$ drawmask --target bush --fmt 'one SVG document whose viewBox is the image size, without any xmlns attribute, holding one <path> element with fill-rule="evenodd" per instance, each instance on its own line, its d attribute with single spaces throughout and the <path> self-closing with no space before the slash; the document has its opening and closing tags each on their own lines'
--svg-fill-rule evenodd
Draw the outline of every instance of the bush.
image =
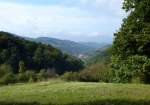
<svg viewBox="0 0 150 105">
<path fill-rule="evenodd" d="M 93 74 L 90 74 L 93 72 L 89 71 L 84 70 L 84 72 L 83 70 L 80 74 L 80 79 L 78 80 L 85 82 L 98 82 L 100 80 L 97 78 L 98 77 Z"/>
<path fill-rule="evenodd" d="M 8 84 L 17 82 L 16 76 L 12 73 L 12 69 L 10 65 L 5 64 L 1 64 L 3 65 L 0 65 L 0 84 L 7 85 Z"/>
<path fill-rule="evenodd" d="M 110 72 L 109 65 L 108 65 L 101 63 L 96 63 L 98 64 L 94 64 L 87 67 L 83 70 L 79 72 L 67 72 L 65 73 L 60 77 L 64 80 L 71 81 L 76 81 L 91 82 L 109 82 L 111 77 Z"/>
<path fill-rule="evenodd" d="M 103 82 L 109 82 L 109 81 L 111 77 L 110 76 L 110 72 L 109 65 L 108 65 L 101 63 L 96 63 L 98 64 L 94 64 L 88 67 L 81 71 L 79 75 L 79 79 L 80 81 L 89 82 L 100 82 L 98 81 Z"/>
<path fill-rule="evenodd" d="M 27 71 L 23 73 L 20 73 L 16 76 L 18 76 L 18 82 L 33 82 L 37 81 L 37 77 L 35 72 L 31 70 L 27 70 Z"/>
<path fill-rule="evenodd" d="M 61 79 L 68 81 L 78 81 L 79 79 L 79 73 L 75 72 L 68 72 L 64 73 L 61 77 Z"/>
<path fill-rule="evenodd" d="M 6 74 L 11 72 L 12 71 L 12 67 L 11 66 L 6 64 L 2 64 L 1 66 L 0 64 L 0 78 L 1 78 L 6 75 Z"/>
<path fill-rule="evenodd" d="M 36 74 L 38 82 L 39 81 L 44 81 L 51 78 L 56 78 L 58 76 L 55 71 L 54 69 L 49 69 L 45 70 L 47 69 L 43 69 L 41 70 L 40 71 L 40 72 Z"/>
<path fill-rule="evenodd" d="M 6 85 L 14 83 L 18 82 L 17 81 L 16 75 L 15 75 L 11 72 L 9 73 L 8 73 L 1 78 L 0 80 L 0 84 Z"/>
<path fill-rule="evenodd" d="M 45 78 L 56 78 L 58 76 L 55 71 L 55 69 L 47 69 L 46 71 L 46 75 L 44 76 L 48 76 Z"/>
<path fill-rule="evenodd" d="M 26 72 L 22 72 L 18 74 L 18 81 L 21 82 L 29 82 L 44 81 L 48 79 L 48 78 L 52 78 L 57 77 L 57 75 L 53 69 L 52 70 L 50 69 L 46 70 L 44 69 L 42 70 L 38 73 L 36 73 L 32 70 L 27 70 Z"/>
<path fill-rule="evenodd" d="M 18 67 L 19 65 L 19 73 L 15 75 L 12 71 L 13 71 L 10 65 L 4 64 L 0 65 L 0 84 L 6 84 L 6 85 L 10 83 L 22 82 L 20 83 L 29 82 L 44 81 L 48 79 L 49 78 L 55 78 L 59 75 L 56 74 L 54 69 L 50 69 L 44 70 L 46 69 L 41 70 L 39 73 L 35 73 L 34 70 L 25 70 L 25 67 L 23 62 L 21 61 L 20 60 Z"/>
<path fill-rule="evenodd" d="M 134 82 L 139 83 L 150 83 L 150 59 L 149 59 L 145 56 L 136 55 L 128 57 L 128 59 L 121 62 L 113 62 L 112 69 L 113 67 L 112 71 L 113 69 L 113 73 L 114 79 L 113 77 L 114 82 L 130 83 L 132 82 L 136 83 Z"/>
<path fill-rule="evenodd" d="M 45 69 L 42 70 L 41 69 L 39 73 L 37 73 L 37 79 L 38 81 L 42 81 L 47 80 L 48 77 Z"/>
<path fill-rule="evenodd" d="M 24 73 L 19 73 L 17 76 L 18 83 L 19 82 L 27 82 L 28 80 L 28 76 Z"/>
<path fill-rule="evenodd" d="M 144 82 L 150 84 L 150 59 L 148 59 L 143 66 L 143 69 L 141 77 L 144 77 L 142 78 L 141 78 Z"/>
<path fill-rule="evenodd" d="M 26 71 L 25 74 L 26 76 L 24 77 L 26 77 L 28 82 L 33 82 L 37 81 L 36 73 L 34 71 L 30 70 Z"/>
</svg>

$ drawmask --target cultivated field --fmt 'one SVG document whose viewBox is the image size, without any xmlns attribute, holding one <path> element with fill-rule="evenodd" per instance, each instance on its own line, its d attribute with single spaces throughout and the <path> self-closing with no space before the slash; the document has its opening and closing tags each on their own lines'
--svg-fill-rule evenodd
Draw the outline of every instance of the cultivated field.
<svg viewBox="0 0 150 105">
<path fill-rule="evenodd" d="M 48 82 L 34 83 L 24 84 L 20 84 L 5 86 L 1 86 L 0 89 L 0 105 L 150 105 L 150 85 L 130 84 L 116 84 L 96 83 L 72 82 L 54 81 L 50 81 Z"/>
</svg>

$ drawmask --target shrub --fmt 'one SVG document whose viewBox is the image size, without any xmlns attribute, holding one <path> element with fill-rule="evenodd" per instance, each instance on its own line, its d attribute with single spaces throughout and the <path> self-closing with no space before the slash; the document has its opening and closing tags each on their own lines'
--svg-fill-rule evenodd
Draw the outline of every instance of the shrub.
<svg viewBox="0 0 150 105">
<path fill-rule="evenodd" d="M 150 85 L 150 59 L 148 59 L 143 66 L 142 76 L 140 76 L 144 78 L 140 78 L 146 83 L 149 83 Z"/>
<path fill-rule="evenodd" d="M 98 81 L 103 82 L 109 82 L 109 80 L 111 77 L 110 76 L 110 72 L 109 65 L 108 65 L 101 63 L 96 63 L 98 64 L 94 64 L 86 68 L 80 72 L 79 77 L 80 81 L 91 82 L 100 82 Z"/>
<path fill-rule="evenodd" d="M 89 82 L 98 82 L 99 81 L 99 77 L 98 79 L 96 75 L 91 72 L 93 71 L 87 70 L 82 70 L 84 71 L 80 72 L 80 81 Z"/>
<path fill-rule="evenodd" d="M 16 76 L 12 73 L 12 69 L 10 65 L 5 64 L 1 64 L 3 65 L 0 65 L 0 84 L 7 85 L 8 84 L 17 82 Z"/>
<path fill-rule="evenodd" d="M 109 82 L 111 79 L 112 78 L 111 73 L 109 67 L 109 65 L 108 64 L 98 63 L 96 64 L 94 64 L 87 67 L 81 71 L 79 72 L 68 72 L 64 73 L 61 77 L 63 80 L 72 81 L 76 81 L 91 82 Z"/>
<path fill-rule="evenodd" d="M 37 80 L 36 73 L 34 71 L 30 70 L 29 70 L 25 72 L 25 77 L 26 77 L 28 82 L 35 82 Z"/>
<path fill-rule="evenodd" d="M 113 73 L 114 79 L 113 77 L 114 82 L 121 82 L 126 83 L 130 82 L 143 83 L 149 83 L 150 81 L 150 59 L 149 59 L 145 56 L 136 55 L 128 57 L 128 59 L 121 62 L 116 62 L 114 63 L 113 61 L 113 67 L 112 67 Z"/>
<path fill-rule="evenodd" d="M 8 73 L 10 73 L 12 70 L 11 66 L 6 64 L 2 64 L 1 66 L 0 64 L 0 78 L 1 78 Z"/>
<path fill-rule="evenodd" d="M 9 73 L 8 73 L 1 78 L 0 80 L 0 84 L 6 85 L 14 83 L 18 82 L 17 81 L 16 75 L 15 75 L 11 72 Z"/>
<path fill-rule="evenodd" d="M 18 82 L 33 82 L 37 81 L 37 76 L 35 72 L 31 70 L 27 70 L 27 71 L 23 73 L 19 73 L 18 76 Z"/>
<path fill-rule="evenodd" d="M 28 76 L 24 73 L 19 73 L 17 76 L 18 83 L 19 82 L 27 82 L 28 80 Z"/>
<path fill-rule="evenodd" d="M 46 75 L 44 76 L 48 76 L 45 78 L 56 78 L 57 76 L 56 71 L 55 73 L 55 69 L 47 69 L 46 71 Z"/>
<path fill-rule="evenodd" d="M 68 72 L 64 73 L 61 77 L 61 79 L 68 81 L 78 81 L 79 79 L 79 73 L 77 72 Z"/>
<path fill-rule="evenodd" d="M 43 81 L 47 79 L 47 77 L 48 77 L 45 69 L 42 69 L 42 71 L 41 69 L 39 73 L 37 73 L 37 80 L 39 81 Z"/>
</svg>

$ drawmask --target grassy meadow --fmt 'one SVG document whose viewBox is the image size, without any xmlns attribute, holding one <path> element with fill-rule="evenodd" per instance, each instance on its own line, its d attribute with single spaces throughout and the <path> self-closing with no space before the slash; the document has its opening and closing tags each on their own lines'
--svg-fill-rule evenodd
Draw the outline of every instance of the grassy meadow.
<svg viewBox="0 0 150 105">
<path fill-rule="evenodd" d="M 68 82 L 60 81 L 53 80 L 46 82 L 35 83 L 19 84 L 5 86 L 1 86 L 0 89 L 0 105 L 150 105 L 150 85 L 132 84 L 114 84 L 108 83 L 110 84 L 104 83 L 94 83 L 74 82 Z"/>
</svg>

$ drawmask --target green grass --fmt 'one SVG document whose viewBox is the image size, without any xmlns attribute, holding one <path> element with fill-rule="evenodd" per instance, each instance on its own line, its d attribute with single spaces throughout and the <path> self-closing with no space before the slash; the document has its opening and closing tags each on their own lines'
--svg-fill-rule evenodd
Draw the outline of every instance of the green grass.
<svg viewBox="0 0 150 105">
<path fill-rule="evenodd" d="M 26 84 L 20 84 L 5 86 L 1 86 L 0 89 L 0 105 L 150 105 L 150 85 L 130 84 L 115 84 L 97 83 L 73 82 L 53 81 L 52 81 L 47 82 L 34 83 Z"/>
</svg>

